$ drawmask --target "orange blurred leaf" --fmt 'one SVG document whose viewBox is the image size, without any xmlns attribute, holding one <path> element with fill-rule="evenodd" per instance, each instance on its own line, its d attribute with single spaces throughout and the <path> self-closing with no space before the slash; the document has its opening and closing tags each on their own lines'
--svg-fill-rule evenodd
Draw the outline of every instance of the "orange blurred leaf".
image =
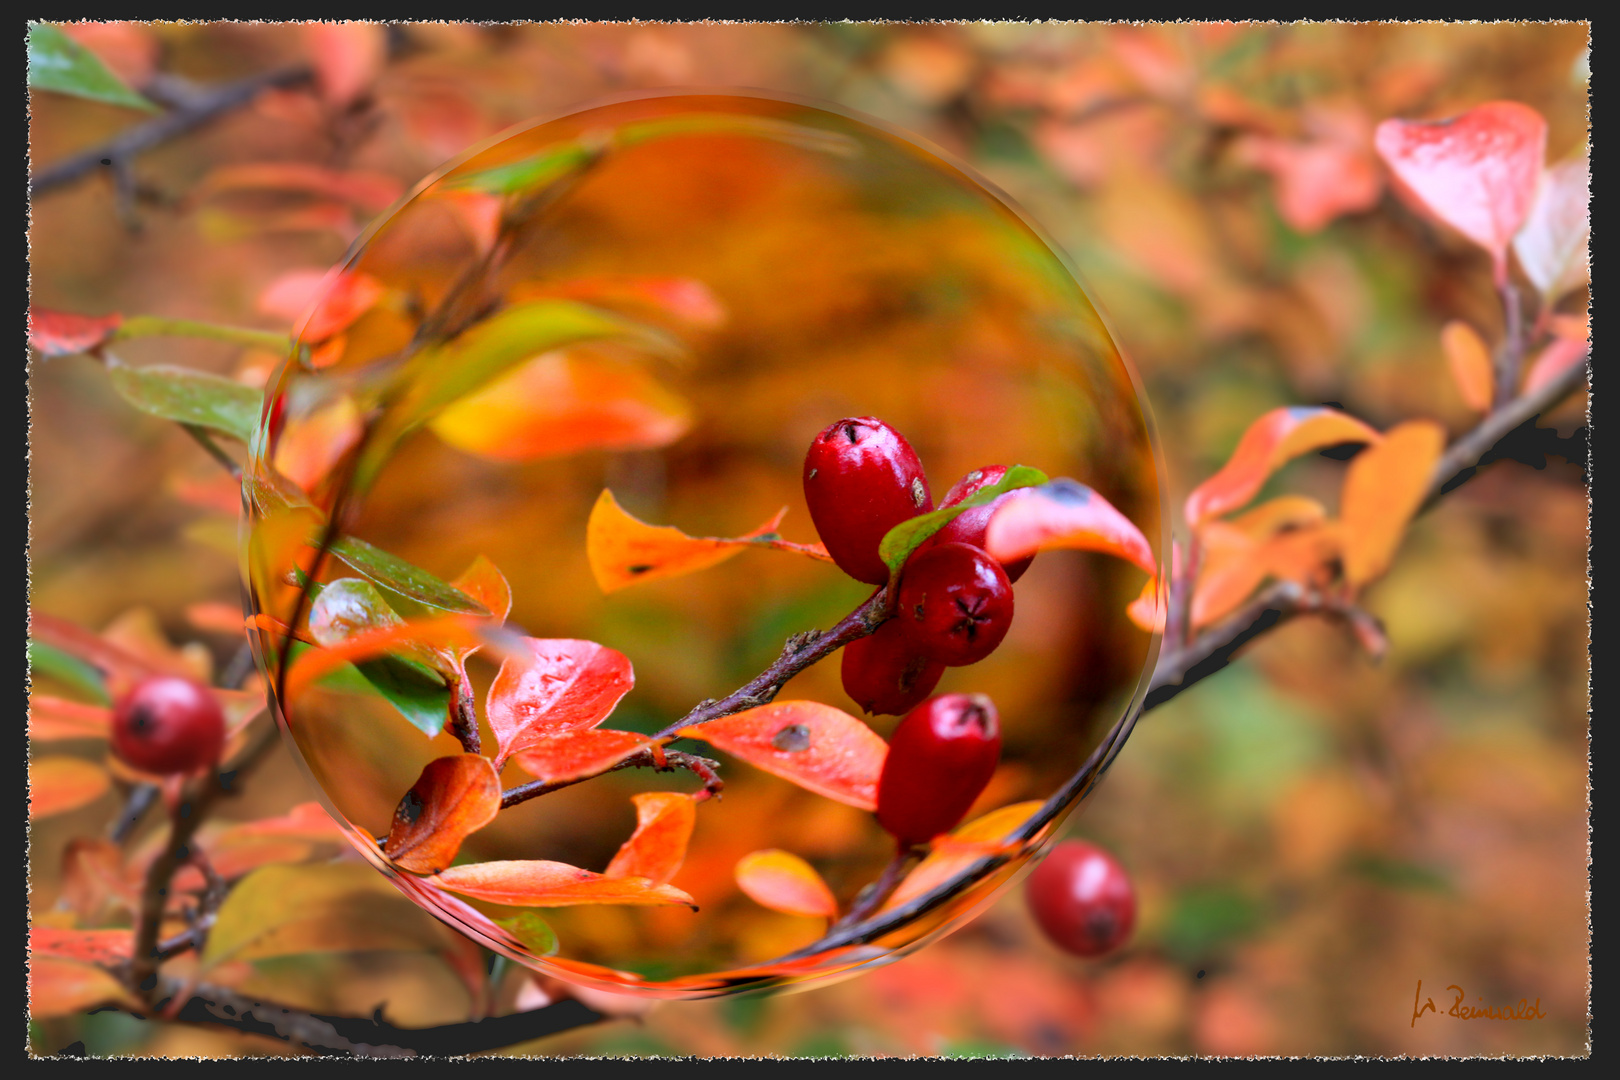
<svg viewBox="0 0 1620 1080">
<path fill-rule="evenodd" d="M 1227 463 L 1214 475 L 1198 486 L 1188 497 L 1183 511 L 1189 526 L 1196 529 L 1210 518 L 1221 516 L 1244 505 L 1256 495 L 1272 472 L 1296 456 L 1345 442 L 1376 443 L 1380 437 L 1374 429 L 1343 412 L 1328 407 L 1281 407 L 1267 412 L 1249 426 Z"/>
<path fill-rule="evenodd" d="M 110 788 L 111 778 L 103 766 L 83 759 L 61 755 L 49 755 L 30 760 L 28 765 L 29 787 L 29 819 L 33 820 L 76 809 L 94 801 Z"/>
<path fill-rule="evenodd" d="M 374 213 L 384 210 L 403 194 L 404 185 L 393 176 L 369 171 L 336 171 L 309 162 L 283 161 L 228 165 L 215 168 L 199 183 L 195 195 L 204 198 L 221 193 L 250 190 L 266 190 L 292 192 L 353 203 L 362 209 Z"/>
<path fill-rule="evenodd" d="M 1127 615 L 1136 626 L 1150 633 L 1162 633 L 1166 624 L 1167 607 L 1160 593 L 1160 578 L 1156 575 L 1146 581 L 1139 596 L 1127 606 Z"/>
<path fill-rule="evenodd" d="M 1375 131 L 1375 147 L 1402 186 L 1435 218 L 1459 231 L 1491 254 L 1495 279 L 1499 286 L 1507 281 L 1507 248 L 1531 210 L 1543 166 L 1548 124 L 1536 110 L 1517 102 L 1500 101 L 1483 104 L 1460 115 L 1435 122 L 1384 120 Z"/>
<path fill-rule="evenodd" d="M 41 741 L 84 738 L 109 738 L 112 711 L 106 707 L 84 704 L 37 693 L 30 696 L 28 711 L 28 737 Z"/>
<path fill-rule="evenodd" d="M 484 555 L 479 554 L 462 574 L 451 581 L 451 585 L 488 609 L 494 616 L 497 622 L 504 622 L 512 607 L 512 596 L 509 584 L 496 565 Z"/>
<path fill-rule="evenodd" d="M 634 684 L 633 666 L 625 655 L 594 642 L 574 639 L 546 639 L 521 638 L 521 650 L 509 652 L 486 698 L 486 718 L 497 739 L 496 766 L 540 739 L 593 728 L 609 715 Z"/>
<path fill-rule="evenodd" d="M 1521 266 L 1549 305 L 1584 282 L 1588 272 L 1590 225 L 1590 165 L 1588 156 L 1583 154 L 1547 169 L 1542 176 L 1536 199 L 1522 228 L 1515 237 L 1513 247 Z"/>
<path fill-rule="evenodd" d="M 1541 351 L 1529 365 L 1524 382 L 1524 392 L 1528 394 L 1538 390 L 1568 368 L 1583 361 L 1589 351 L 1588 341 L 1560 335 Z"/>
<path fill-rule="evenodd" d="M 419 873 L 433 873 L 449 865 L 466 837 L 491 822 L 500 811 L 501 783 L 489 760 L 477 754 L 465 753 L 431 761 L 395 809 L 384 851 L 400 866 Z"/>
<path fill-rule="evenodd" d="M 80 1013 L 98 1005 L 116 1003 L 128 1008 L 143 1008 L 142 1003 L 108 972 L 94 965 L 50 956 L 36 956 L 31 959 L 28 970 L 29 1019 L 38 1020 Z"/>
<path fill-rule="evenodd" d="M 693 537 L 672 526 L 651 526 L 622 510 L 610 490 L 604 489 L 593 507 L 587 526 L 587 557 L 597 583 L 605 594 L 638 582 L 693 573 L 726 561 L 748 546 L 764 546 L 793 551 L 830 562 L 822 544 L 802 545 L 780 540 L 774 532 L 786 512 L 786 507 L 750 533 L 735 538 Z"/>
<path fill-rule="evenodd" d="M 256 305 L 261 312 L 286 319 L 293 324 L 295 336 L 306 342 L 321 342 L 348 328 L 382 299 L 387 290 L 380 281 L 368 274 L 343 271 L 339 266 L 326 271 L 310 270 L 292 270 L 279 276 L 261 292 Z"/>
<path fill-rule="evenodd" d="M 233 824 L 221 835 L 219 843 L 228 844 L 239 839 L 263 837 L 280 837 L 332 843 L 344 842 L 345 832 L 318 802 L 306 802 L 294 806 L 282 815 Z"/>
<path fill-rule="evenodd" d="M 210 632 L 237 634 L 245 633 L 246 617 L 239 605 L 215 601 L 200 601 L 186 606 L 185 611 L 186 618 L 193 628 Z"/>
<path fill-rule="evenodd" d="M 134 933 L 132 929 L 76 929 L 36 926 L 29 931 L 30 947 L 34 955 L 82 961 L 110 966 L 129 959 L 133 953 Z"/>
<path fill-rule="evenodd" d="M 1040 551 L 1067 548 L 1098 551 L 1124 558 L 1152 574 L 1157 571 L 1152 549 L 1139 529 L 1105 499 L 1089 487 L 1067 478 L 1060 478 L 1032 488 L 1021 489 L 1012 497 L 1006 498 L 995 511 L 986 530 L 986 552 L 1003 564 L 1019 560 Z"/>
<path fill-rule="evenodd" d="M 94 920 L 109 897 L 114 897 L 133 911 L 138 902 L 139 881 L 131 882 L 125 875 L 123 852 L 119 846 L 108 839 L 97 837 L 76 837 L 69 842 L 62 857 L 61 898 L 81 919 Z"/>
<path fill-rule="evenodd" d="M 513 756 L 522 767 L 543 782 L 554 783 L 597 774 L 637 752 L 651 741 L 647 736 L 632 732 L 599 729 L 570 731 L 548 736 L 527 737 Z"/>
<path fill-rule="evenodd" d="M 336 23 L 318 22 L 307 23 L 302 27 L 305 47 L 315 70 L 316 82 L 323 98 L 334 106 L 345 107 L 370 88 L 385 63 L 387 51 L 386 28 L 378 23 L 345 21 Z"/>
<path fill-rule="evenodd" d="M 362 433 L 362 423 L 358 407 L 349 395 L 342 395 L 304 416 L 287 418 L 275 446 L 272 463 L 277 471 L 306 491 L 312 491 L 358 441 Z"/>
<path fill-rule="evenodd" d="M 27 334 L 29 343 L 45 357 L 55 357 L 83 352 L 105 343 L 123 322 L 123 316 L 117 313 L 102 317 L 87 316 L 41 308 L 29 308 Z"/>
<path fill-rule="evenodd" d="M 525 461 L 595 449 L 625 450 L 658 448 L 676 441 L 691 427 L 691 407 L 635 363 L 621 359 L 556 351 L 544 353 L 525 361 L 445 408 L 429 423 L 436 435 L 464 452 L 499 461 Z"/>
<path fill-rule="evenodd" d="M 619 849 L 605 871 L 607 877 L 639 877 L 664 885 L 674 876 L 682 864 L 696 820 L 696 804 L 689 795 L 672 792 L 648 792 L 631 795 L 637 811 L 637 825 L 634 833 Z"/>
<path fill-rule="evenodd" d="M 808 862 L 796 855 L 780 849 L 767 849 L 746 854 L 736 865 L 735 876 L 739 888 L 754 901 L 772 910 L 794 915 L 832 919 L 838 915 L 837 901 L 821 877 Z"/>
<path fill-rule="evenodd" d="M 1341 518 L 1343 526 L 1343 559 L 1345 578 L 1353 587 L 1360 587 L 1385 572 L 1413 514 L 1422 502 L 1435 465 L 1445 448 L 1445 431 L 1437 422 L 1415 419 L 1398 425 L 1386 433 L 1383 440 L 1351 460 L 1341 497 Z"/>
<path fill-rule="evenodd" d="M 1281 534 L 1320 525 L 1327 517 L 1322 504 L 1303 496 L 1285 495 L 1267 501 L 1229 521 L 1208 521 L 1200 531 L 1201 560 L 1189 618 L 1193 628 L 1205 627 L 1235 610 L 1272 572 L 1277 549 L 1273 542 Z"/>
<path fill-rule="evenodd" d="M 886 742 L 861 721 L 829 705 L 811 701 L 780 701 L 680 730 L 677 734 L 706 741 L 724 752 L 818 794 L 866 810 L 875 810 L 877 784 L 888 750 Z"/>
<path fill-rule="evenodd" d="M 590 904 L 661 905 L 682 904 L 697 909 L 689 894 L 666 884 L 657 884 L 641 878 L 612 878 L 563 863 L 548 861 L 495 861 L 451 867 L 431 879 L 438 887 L 488 902 L 519 907 L 551 907 Z"/>
<path fill-rule="evenodd" d="M 990 847 L 980 850 L 981 845 L 995 846 L 1004 840 L 1006 836 L 1025 822 L 1045 804 L 1035 800 L 1010 805 L 991 812 L 961 826 L 949 834 L 947 843 L 936 847 L 900 884 L 884 905 L 884 910 L 898 907 L 944 883 L 990 852 Z"/>
<path fill-rule="evenodd" d="M 1447 322 L 1441 333 L 1441 342 L 1454 380 L 1465 402 L 1472 410 L 1482 413 L 1490 411 L 1493 396 L 1494 374 L 1489 348 L 1472 326 L 1459 320 Z"/>
<path fill-rule="evenodd" d="M 513 290 L 512 300 L 560 298 L 613 306 L 626 305 L 669 316 L 693 326 L 709 328 L 721 325 L 726 317 L 725 309 L 704 283 L 691 278 L 626 275 L 601 275 L 573 279 L 553 284 L 526 284 Z"/>
</svg>

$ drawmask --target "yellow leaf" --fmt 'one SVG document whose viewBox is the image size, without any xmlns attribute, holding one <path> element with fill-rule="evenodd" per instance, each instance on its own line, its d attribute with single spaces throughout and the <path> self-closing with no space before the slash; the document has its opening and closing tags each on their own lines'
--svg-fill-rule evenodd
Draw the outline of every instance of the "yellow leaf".
<svg viewBox="0 0 1620 1080">
<path fill-rule="evenodd" d="M 1473 327 L 1463 321 L 1453 320 L 1445 325 L 1441 334 L 1441 341 L 1454 380 L 1466 404 L 1475 411 L 1482 413 L 1489 411 L 1492 402 L 1494 374 L 1488 347 Z"/>
<path fill-rule="evenodd" d="M 1358 588 L 1381 575 L 1387 568 L 1411 518 L 1423 500 L 1433 469 L 1444 449 L 1446 435 L 1439 424 L 1425 420 L 1411 420 L 1386 432 L 1384 439 L 1353 459 L 1348 470 L 1341 499 L 1343 562 L 1346 581 Z"/>
</svg>

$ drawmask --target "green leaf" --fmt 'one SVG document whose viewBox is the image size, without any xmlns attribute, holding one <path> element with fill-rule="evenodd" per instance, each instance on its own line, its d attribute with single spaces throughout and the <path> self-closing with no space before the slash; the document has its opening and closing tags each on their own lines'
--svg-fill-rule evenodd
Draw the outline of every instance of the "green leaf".
<svg viewBox="0 0 1620 1080">
<path fill-rule="evenodd" d="M 1352 872 L 1385 887 L 1396 889 L 1450 893 L 1454 891 L 1450 881 L 1444 873 L 1430 866 L 1364 853 L 1349 860 L 1347 868 Z"/>
<path fill-rule="evenodd" d="M 1047 482 L 1049 478 L 1040 469 L 1016 464 L 1008 469 L 1001 481 L 982 489 L 956 506 L 937 509 L 899 523 L 888 531 L 880 542 L 879 555 L 892 572 L 898 572 L 915 549 L 964 511 L 993 501 L 1002 494 L 1013 489 L 1036 486 Z"/>
<path fill-rule="evenodd" d="M 31 668 L 85 693 L 101 704 L 112 705 L 112 699 L 106 688 L 103 674 L 93 665 L 54 646 L 41 642 L 30 640 L 28 644 L 28 655 Z"/>
<path fill-rule="evenodd" d="M 110 335 L 111 340 L 158 336 L 203 338 L 259 347 L 285 354 L 291 350 L 293 342 L 286 334 L 194 320 L 141 315 L 125 319 Z"/>
<path fill-rule="evenodd" d="M 28 84 L 33 87 L 150 112 L 161 111 L 152 102 L 137 93 L 104 66 L 93 53 L 79 44 L 57 27 L 42 23 L 29 25 L 28 46 Z"/>
<path fill-rule="evenodd" d="M 1178 895 L 1161 936 L 1164 947 L 1180 960 L 1191 962 L 1232 941 L 1250 934 L 1264 924 L 1264 914 L 1259 904 L 1243 894 L 1225 886 L 1191 888 Z"/>
<path fill-rule="evenodd" d="M 493 919 L 496 923 L 513 935 L 535 956 L 550 956 L 557 952 L 559 945 L 555 932 L 547 922 L 533 911 L 525 910 L 513 916 Z"/>
<path fill-rule="evenodd" d="M 342 537 L 331 546 L 331 553 L 375 584 L 426 607 L 440 611 L 488 617 L 492 615 L 483 605 L 419 567 L 355 537 Z"/>
<path fill-rule="evenodd" d="M 447 722 L 451 690 L 436 672 L 415 661 L 396 657 L 380 657 L 353 665 L 364 679 L 386 699 L 414 726 L 430 737 L 440 734 Z"/>
<path fill-rule="evenodd" d="M 495 195 L 511 195 L 525 193 L 550 184 L 567 174 L 589 165 L 600 150 L 575 141 L 547 149 L 533 156 L 487 169 L 445 178 L 443 187 L 450 190 L 467 189 Z"/>
<path fill-rule="evenodd" d="M 133 406 L 151 415 L 185 424 L 197 425 L 248 442 L 258 424 L 262 403 L 262 391 L 230 379 L 200 371 L 163 365 L 131 368 L 110 355 L 105 358 L 108 374 L 115 390 Z"/>
</svg>

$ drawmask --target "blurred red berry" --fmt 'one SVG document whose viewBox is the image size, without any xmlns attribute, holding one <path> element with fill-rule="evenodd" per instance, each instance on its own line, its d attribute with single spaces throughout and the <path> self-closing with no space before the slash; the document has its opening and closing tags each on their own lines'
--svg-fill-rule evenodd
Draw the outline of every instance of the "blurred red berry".
<svg viewBox="0 0 1620 1080">
<path fill-rule="evenodd" d="M 179 676 L 156 676 L 142 680 L 118 700 L 113 711 L 111 745 L 113 753 L 128 765 L 145 772 L 164 775 L 192 772 L 218 762 L 225 739 L 225 719 L 219 703 L 205 687 Z"/>
<path fill-rule="evenodd" d="M 1136 918 L 1136 896 L 1127 872 L 1111 854 L 1084 841 L 1066 841 L 1056 845 L 1025 882 L 1025 896 L 1031 911 L 1047 937 L 1064 950 L 1083 957 L 1097 957 L 1116 949 L 1129 938 Z"/>
</svg>

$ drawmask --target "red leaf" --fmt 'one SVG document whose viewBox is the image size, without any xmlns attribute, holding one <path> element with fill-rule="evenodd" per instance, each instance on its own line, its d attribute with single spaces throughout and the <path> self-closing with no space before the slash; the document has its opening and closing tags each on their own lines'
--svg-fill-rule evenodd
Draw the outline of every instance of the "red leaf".
<svg viewBox="0 0 1620 1080">
<path fill-rule="evenodd" d="M 257 306 L 261 312 L 286 319 L 293 324 L 295 335 L 305 342 L 321 342 L 346 329 L 374 306 L 386 294 L 386 287 L 374 277 L 364 273 L 349 273 L 336 266 L 328 271 L 296 270 L 279 275 L 259 296 Z"/>
<path fill-rule="evenodd" d="M 1513 247 L 1521 266 L 1549 305 L 1584 282 L 1588 272 L 1590 225 L 1590 166 L 1587 154 L 1548 168 L 1542 177 L 1535 202 L 1523 227 L 1515 237 Z"/>
<path fill-rule="evenodd" d="M 110 966 L 129 959 L 133 951 L 133 929 L 70 929 L 35 925 L 29 932 L 30 947 L 34 955 L 76 960 Z"/>
<path fill-rule="evenodd" d="M 1445 430 L 1432 421 L 1416 420 L 1403 423 L 1388 431 L 1381 442 L 1351 460 L 1341 497 L 1343 561 L 1345 579 L 1358 588 L 1382 574 L 1387 568 L 1411 518 L 1424 498 L 1434 467 L 1445 447 Z"/>
<path fill-rule="evenodd" d="M 637 733 L 613 730 L 587 730 L 566 731 L 555 735 L 525 738 L 522 748 L 513 755 L 520 765 L 538 779 L 547 783 L 555 783 L 598 774 L 637 752 L 651 741 L 648 737 Z"/>
<path fill-rule="evenodd" d="M 995 510 L 986 531 L 986 552 L 1005 565 L 1041 551 L 1064 548 L 1099 551 L 1127 559 L 1151 574 L 1155 573 L 1155 561 L 1150 544 L 1134 524 L 1091 488 L 1067 478 L 1059 478 L 1037 487 L 1018 490 Z"/>
<path fill-rule="evenodd" d="M 1441 341 L 1454 380 L 1466 404 L 1475 412 L 1489 412 L 1493 398 L 1494 374 L 1489 348 L 1472 326 L 1458 319 L 1447 323 L 1442 330 Z"/>
<path fill-rule="evenodd" d="M 1281 407 L 1265 413 L 1248 427 L 1228 462 L 1217 473 L 1194 489 L 1185 503 L 1184 513 L 1189 526 L 1196 529 L 1205 521 L 1237 509 L 1254 497 L 1270 474 L 1293 457 L 1344 442 L 1376 443 L 1381 438 L 1373 428 L 1339 410 L 1323 407 Z"/>
<path fill-rule="evenodd" d="M 823 796 L 866 810 L 875 810 L 877 784 L 888 750 L 887 743 L 861 721 L 833 707 L 813 701 L 781 701 L 679 730 L 678 734 L 706 741 L 735 757 Z"/>
<path fill-rule="evenodd" d="M 1558 336 L 1532 361 L 1525 376 L 1524 393 L 1533 393 L 1549 382 L 1567 368 L 1583 361 L 1590 349 L 1587 341 L 1562 336 Z"/>
<path fill-rule="evenodd" d="M 385 63 L 387 51 L 386 29 L 381 24 L 348 21 L 335 23 L 306 23 L 303 28 L 305 44 L 315 71 L 317 84 L 324 99 L 337 107 L 347 106 L 371 86 Z"/>
<path fill-rule="evenodd" d="M 595 904 L 654 905 L 681 904 L 697 909 L 689 895 L 667 884 L 661 885 L 639 878 L 612 878 L 559 862 L 513 860 L 455 866 L 431 879 L 438 887 L 492 903 L 523 907 L 549 907 Z"/>
<path fill-rule="evenodd" d="M 739 888 L 754 901 L 770 909 L 788 914 L 831 919 L 838 915 L 837 901 L 824 881 L 808 862 L 796 855 L 779 849 L 767 849 L 747 854 L 736 864 L 735 875 Z"/>
<path fill-rule="evenodd" d="M 522 638 L 520 648 L 508 654 L 488 693 L 485 715 L 497 739 L 496 768 L 513 754 L 543 738 L 592 728 L 605 719 L 635 683 L 631 662 L 622 654 L 589 640 Z"/>
<path fill-rule="evenodd" d="M 689 795 L 671 792 L 636 793 L 632 798 L 637 810 L 637 824 L 635 832 L 621 847 L 605 871 L 605 877 L 643 877 L 657 884 L 665 884 L 674 876 L 683 862 L 696 819 L 696 804 Z"/>
<path fill-rule="evenodd" d="M 1385 120 L 1375 131 L 1375 146 L 1402 186 L 1435 218 L 1454 228 L 1489 252 L 1498 286 L 1506 283 L 1508 246 L 1531 210 L 1543 164 L 1547 135 L 1547 123 L 1537 111 L 1518 102 L 1500 101 L 1481 105 L 1458 116 L 1436 122 Z"/>
<path fill-rule="evenodd" d="M 111 710 L 100 706 L 88 705 L 37 693 L 30 696 L 28 711 L 28 734 L 30 738 L 43 741 L 48 740 L 86 738 L 108 738 L 110 734 Z"/>
<path fill-rule="evenodd" d="M 1313 138 L 1303 142 L 1262 135 L 1242 137 L 1234 148 L 1238 158 L 1273 175 L 1279 214 L 1293 229 L 1305 233 L 1315 233 L 1339 216 L 1369 209 L 1376 204 L 1383 190 L 1383 178 L 1371 154 L 1367 117 L 1358 109 L 1334 110 L 1306 107 L 1303 116 Z"/>
<path fill-rule="evenodd" d="M 497 773 L 486 757 L 466 753 L 441 758 L 429 763 L 396 808 L 384 850 L 400 867 L 420 873 L 433 873 L 449 865 L 467 836 L 491 822 L 500 810 L 501 788 Z"/>
<path fill-rule="evenodd" d="M 93 802 L 110 788 L 111 778 L 104 767 L 84 759 L 60 755 L 52 755 L 30 760 L 28 764 L 29 794 L 29 816 L 31 820 L 69 811 Z"/>
<path fill-rule="evenodd" d="M 104 344 L 123 322 L 123 315 L 114 314 L 99 318 L 40 308 L 31 308 L 28 315 L 28 340 L 44 357 L 53 357 L 84 352 Z"/>
</svg>

